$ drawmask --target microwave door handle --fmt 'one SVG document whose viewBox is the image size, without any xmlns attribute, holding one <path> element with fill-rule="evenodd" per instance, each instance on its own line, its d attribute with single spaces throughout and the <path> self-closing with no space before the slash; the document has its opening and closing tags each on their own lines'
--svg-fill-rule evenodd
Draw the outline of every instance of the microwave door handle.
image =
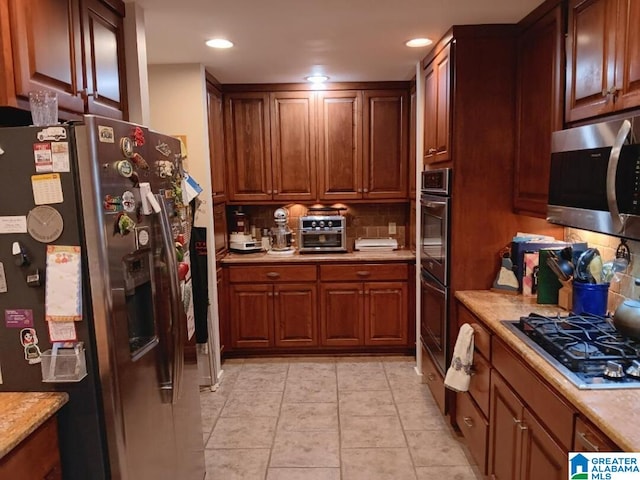
<svg viewBox="0 0 640 480">
<path fill-rule="evenodd" d="M 622 147 L 631 129 L 631 124 L 629 120 L 624 120 L 618 132 L 612 147 L 607 170 L 606 187 L 608 207 L 611 217 L 614 230 L 618 233 L 622 232 L 624 225 L 623 217 L 621 216 L 618 208 L 616 192 L 616 176 L 619 159 Z"/>
</svg>

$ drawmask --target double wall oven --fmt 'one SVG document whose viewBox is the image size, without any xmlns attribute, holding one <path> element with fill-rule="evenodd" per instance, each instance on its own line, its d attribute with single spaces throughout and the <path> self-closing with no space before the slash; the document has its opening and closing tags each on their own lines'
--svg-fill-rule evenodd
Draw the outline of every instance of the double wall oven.
<svg viewBox="0 0 640 480">
<path fill-rule="evenodd" d="M 421 280 L 421 340 L 436 365 L 444 376 L 448 357 L 449 277 L 449 246 L 452 169 L 447 168 L 424 171 L 422 173 L 420 206 L 421 204 L 421 231 L 420 254 Z"/>
</svg>

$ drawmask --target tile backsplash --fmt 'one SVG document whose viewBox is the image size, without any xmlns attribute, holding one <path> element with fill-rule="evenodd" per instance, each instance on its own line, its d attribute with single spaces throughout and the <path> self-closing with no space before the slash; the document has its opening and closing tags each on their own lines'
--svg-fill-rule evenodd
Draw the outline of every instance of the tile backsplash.
<svg viewBox="0 0 640 480">
<path fill-rule="evenodd" d="M 609 291 L 608 302 L 608 311 L 614 312 L 618 305 L 627 298 L 639 299 L 640 295 L 640 286 L 635 288 L 634 279 L 640 277 L 640 241 L 634 241 L 628 240 L 626 242 L 631 254 L 630 264 L 625 272 L 618 273 L 616 278 L 611 282 Z M 616 251 L 620 242 L 619 238 L 597 233 L 571 228 L 565 228 L 565 241 L 576 242 L 586 242 L 591 247 L 597 248 L 601 255 L 603 263 L 613 260 L 616 255 Z"/>
<path fill-rule="evenodd" d="M 340 204 L 341 214 L 346 217 L 347 231 L 347 249 L 353 250 L 355 239 L 362 237 L 391 237 L 396 239 L 400 248 L 405 248 L 408 244 L 408 234 L 409 204 Z M 237 210 L 247 214 L 249 225 L 255 226 L 256 237 L 260 237 L 262 231 L 275 225 L 273 215 L 278 206 L 262 206 L 251 205 L 247 206 L 227 206 L 227 216 L 230 233 L 233 229 L 233 213 Z M 288 225 L 294 233 L 294 240 L 298 233 L 299 218 L 307 214 L 308 207 L 300 204 L 290 204 L 283 206 L 289 213 Z M 389 233 L 389 223 L 395 223 L 397 231 L 393 234 Z"/>
</svg>

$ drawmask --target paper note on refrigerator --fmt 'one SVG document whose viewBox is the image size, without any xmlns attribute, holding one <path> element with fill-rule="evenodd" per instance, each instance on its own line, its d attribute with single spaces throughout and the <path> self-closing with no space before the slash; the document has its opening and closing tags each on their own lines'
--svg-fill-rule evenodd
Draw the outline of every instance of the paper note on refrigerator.
<svg viewBox="0 0 640 480">
<path fill-rule="evenodd" d="M 50 174 L 34 175 L 31 177 L 34 202 L 36 205 L 40 205 L 61 203 L 64 201 L 60 175 L 61 174 L 55 173 Z"/>
<path fill-rule="evenodd" d="M 79 246 L 69 246 L 47 245 L 46 270 L 45 306 L 45 320 L 65 322 L 82 320 L 82 292 L 81 269 L 81 250 Z"/>
</svg>

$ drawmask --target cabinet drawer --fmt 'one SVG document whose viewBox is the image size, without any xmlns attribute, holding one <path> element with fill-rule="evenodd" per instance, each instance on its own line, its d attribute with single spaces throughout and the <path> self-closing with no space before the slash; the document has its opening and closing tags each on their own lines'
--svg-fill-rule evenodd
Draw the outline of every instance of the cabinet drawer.
<svg viewBox="0 0 640 480">
<path fill-rule="evenodd" d="M 475 349 L 479 351 L 486 359 L 491 360 L 491 355 L 490 341 L 491 335 L 487 329 L 481 324 L 478 318 L 474 315 L 465 307 L 462 304 L 458 303 L 457 314 L 458 312 L 458 317 L 457 322 L 459 327 L 466 323 L 470 324 L 474 330 L 474 343 Z"/>
<path fill-rule="evenodd" d="M 492 362 L 494 367 L 511 386 L 514 390 L 553 434 L 564 448 L 569 449 L 573 441 L 573 427 L 574 411 L 531 370 L 498 339 L 494 336 L 492 340 Z"/>
<path fill-rule="evenodd" d="M 408 277 L 408 264 L 355 264 L 351 265 L 320 265 L 320 277 L 321 281 L 365 281 L 406 280 Z"/>
<path fill-rule="evenodd" d="M 427 384 L 442 414 L 446 414 L 446 392 L 444 384 L 444 379 L 438 370 L 424 346 L 421 343 L 422 353 L 422 372 L 423 376 L 422 383 Z"/>
<path fill-rule="evenodd" d="M 486 474 L 488 437 L 489 426 L 488 422 L 482 412 L 476 407 L 468 393 L 458 393 L 456 397 L 456 422 L 462 434 L 465 438 L 468 449 L 471 454 L 476 461 L 479 468 L 483 474 Z"/>
<path fill-rule="evenodd" d="M 609 438 L 596 427 L 581 417 L 579 415 L 576 419 L 572 452 L 606 452 L 621 451 Z"/>
<path fill-rule="evenodd" d="M 298 282 L 315 281 L 317 277 L 315 265 L 278 266 L 242 266 L 229 268 L 229 279 L 231 283 L 266 282 L 286 282 L 293 281 Z"/>
<path fill-rule="evenodd" d="M 469 393 L 487 418 L 489 415 L 490 378 L 491 366 L 486 359 L 475 350 L 473 358 L 473 375 L 472 375 L 469 387 Z"/>
</svg>

